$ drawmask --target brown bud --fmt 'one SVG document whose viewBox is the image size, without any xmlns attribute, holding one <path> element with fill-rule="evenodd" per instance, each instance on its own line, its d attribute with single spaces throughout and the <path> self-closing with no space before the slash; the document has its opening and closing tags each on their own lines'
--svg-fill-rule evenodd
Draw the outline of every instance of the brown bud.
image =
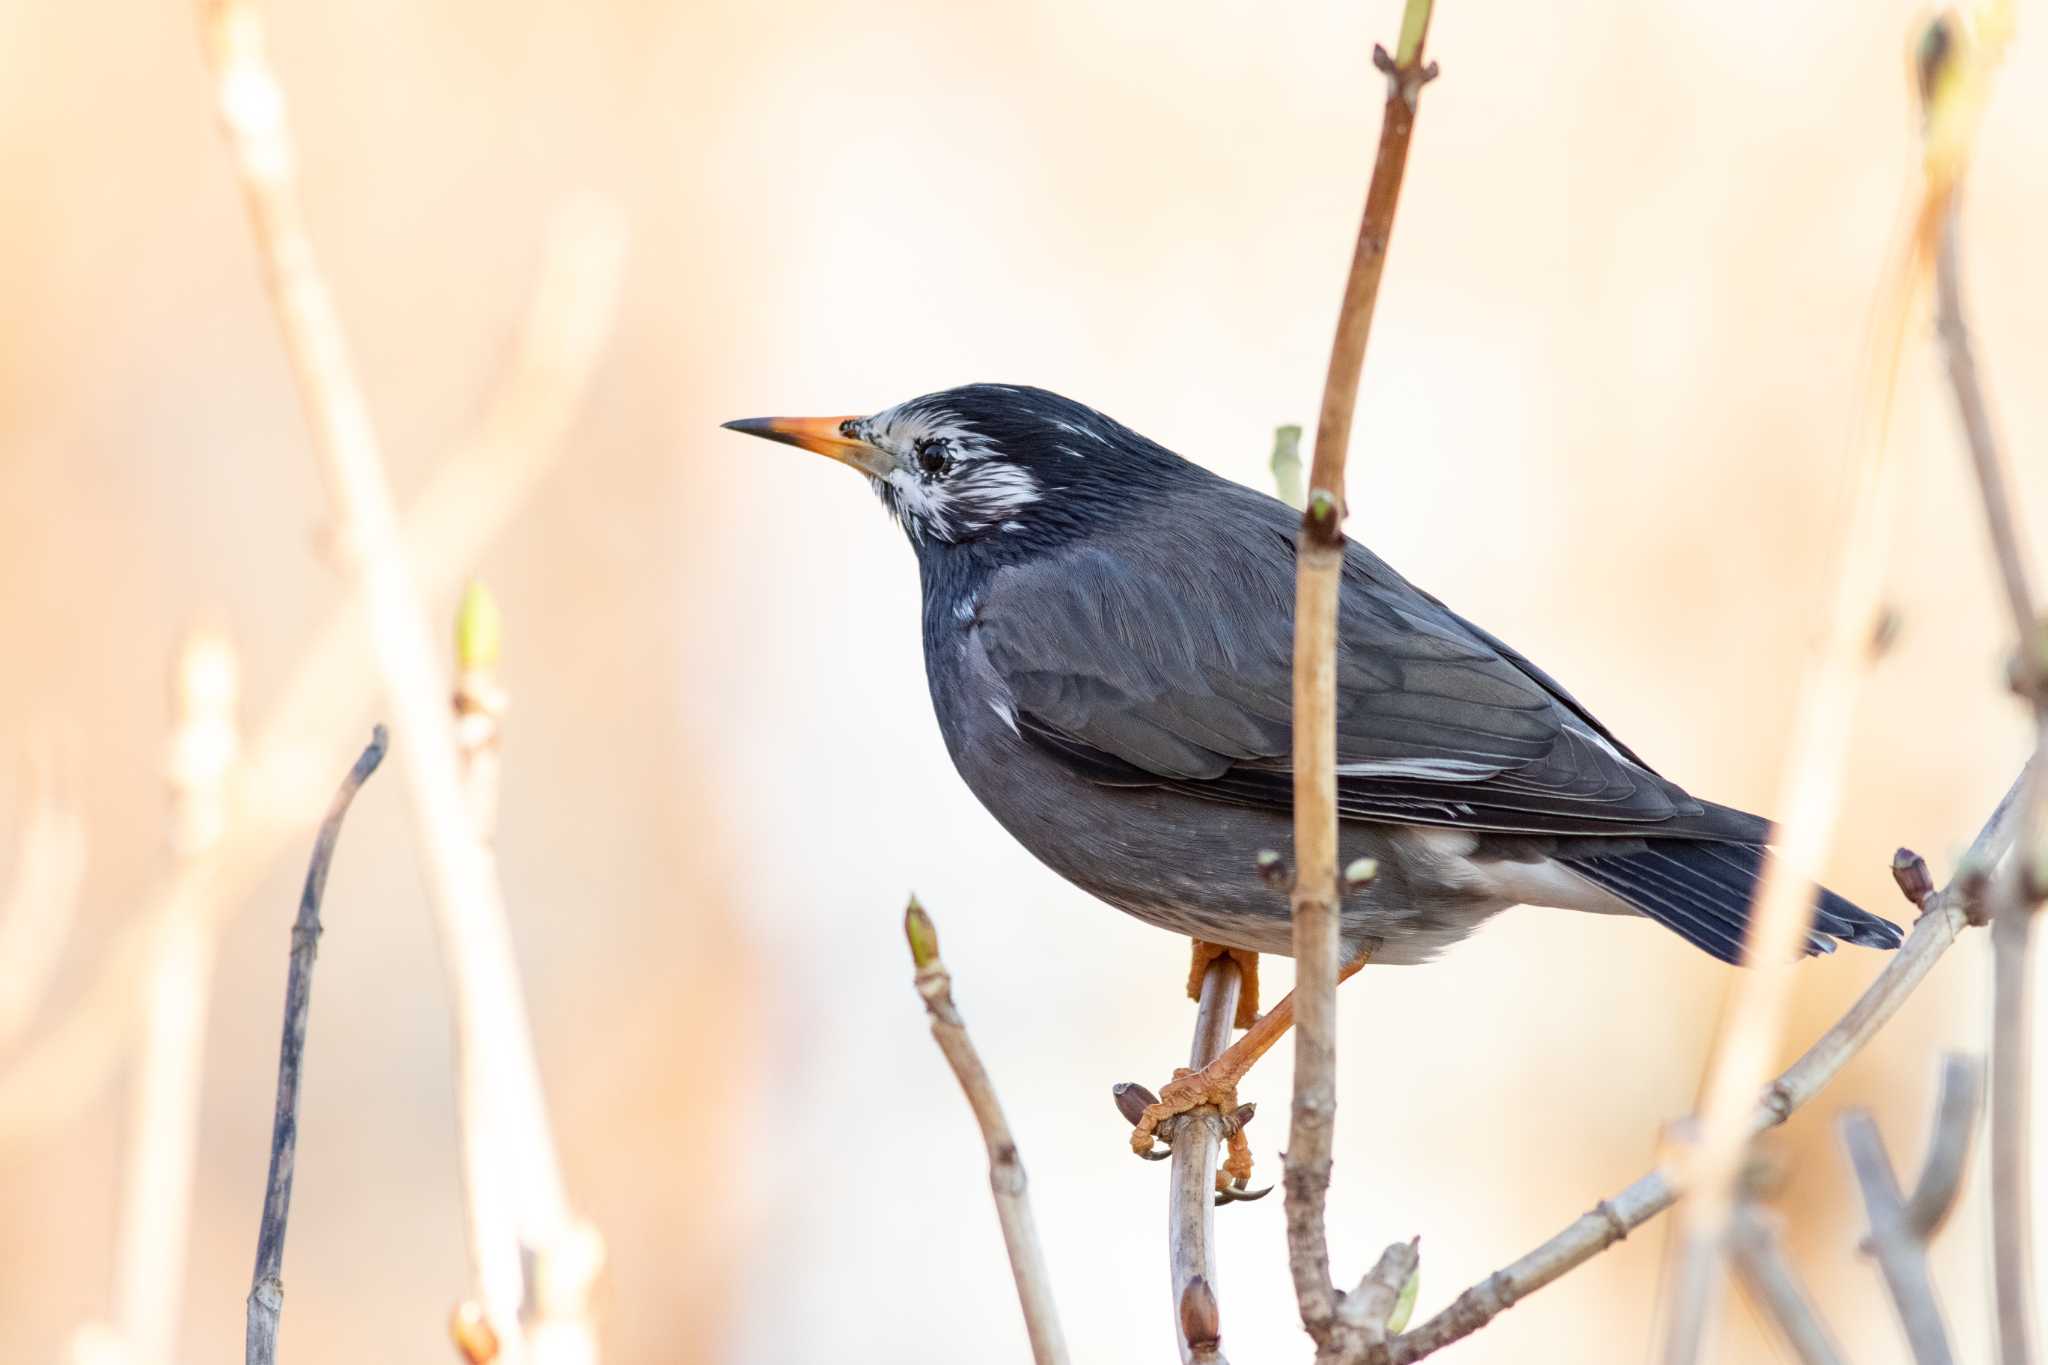
<svg viewBox="0 0 2048 1365">
<path fill-rule="evenodd" d="M 1917 907 L 1922 906 L 1935 890 L 1925 859 L 1908 848 L 1901 847 L 1895 854 L 1892 863 L 1892 873 L 1901 892 L 1910 903 Z"/>
<path fill-rule="evenodd" d="M 1215 1350 L 1220 1344 L 1220 1314 L 1216 1296 L 1204 1277 L 1196 1274 L 1184 1287 L 1180 1298 L 1179 1315 L 1182 1334 L 1192 1351 Z"/>
<path fill-rule="evenodd" d="M 1158 1102 L 1157 1097 L 1143 1085 L 1133 1082 L 1122 1082 L 1112 1085 L 1112 1095 L 1118 1111 L 1126 1121 L 1135 1125 L 1141 1121 L 1146 1110 Z"/>
</svg>

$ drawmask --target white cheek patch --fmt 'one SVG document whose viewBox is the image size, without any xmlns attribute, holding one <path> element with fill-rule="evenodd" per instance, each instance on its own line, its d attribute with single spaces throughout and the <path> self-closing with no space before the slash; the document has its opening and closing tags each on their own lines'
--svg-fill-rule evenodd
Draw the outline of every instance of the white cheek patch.
<svg viewBox="0 0 2048 1365">
<path fill-rule="evenodd" d="M 931 479 L 906 469 L 893 470 L 886 479 L 886 498 L 916 538 L 928 531 L 937 538 L 950 541 L 996 527 L 1008 531 L 1021 528 L 1016 518 L 1020 510 L 1042 499 L 1041 487 L 1028 471 L 1000 459 L 985 456 L 960 462 L 949 475 Z"/>
<path fill-rule="evenodd" d="M 955 499 L 972 509 L 977 520 L 984 524 L 998 523 L 1012 516 L 1020 509 L 1040 500 L 1042 495 L 1036 479 L 1026 470 L 1013 464 L 983 460 L 961 467 L 953 477 Z"/>
<path fill-rule="evenodd" d="M 875 486 L 914 539 L 921 541 L 926 534 L 948 542 L 994 530 L 1005 532 L 1023 529 L 1018 512 L 1043 498 L 1043 489 L 1030 471 L 1004 458 L 991 441 L 950 410 L 919 407 L 915 402 L 866 418 L 860 434 L 893 456 L 898 466 Z M 931 476 L 919 470 L 916 457 L 926 442 L 943 442 L 954 463 L 946 472 Z"/>
</svg>

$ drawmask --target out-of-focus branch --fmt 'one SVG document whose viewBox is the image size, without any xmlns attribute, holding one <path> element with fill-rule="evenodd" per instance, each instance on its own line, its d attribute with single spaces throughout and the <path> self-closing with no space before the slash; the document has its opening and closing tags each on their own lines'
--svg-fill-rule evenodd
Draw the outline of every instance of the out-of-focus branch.
<svg viewBox="0 0 2048 1365">
<path fill-rule="evenodd" d="M 1842 1116 L 1842 1135 L 1863 1194 L 1870 1231 L 1864 1247 L 1876 1257 L 1918 1365 L 1947 1365 L 1953 1358 L 1929 1266 L 1928 1245 L 1958 1199 L 1967 1152 L 1973 1141 L 1982 1088 L 1982 1067 L 1972 1058 L 1946 1055 L 1928 1148 L 1911 1196 L 1902 1196 L 1876 1125 L 1867 1112 L 1857 1109 Z"/>
<path fill-rule="evenodd" d="M 1959 1199 L 1982 1099 L 1983 1087 L 1982 1067 L 1976 1059 L 1953 1054 L 1944 1058 L 1934 1120 L 1922 1166 L 1905 1206 L 1905 1227 L 1922 1242 L 1929 1242 L 1940 1231 Z"/>
<path fill-rule="evenodd" d="M 218 938 L 203 913 L 188 907 L 156 925 L 142 989 L 143 1044 L 135 1060 L 132 1107 L 124 1150 L 125 1168 L 116 1237 L 113 1325 L 125 1360 L 134 1365 L 168 1365 L 175 1349 L 182 1306 L 203 1079 L 204 1035 Z M 172 664 L 172 722 L 166 770 L 171 797 L 169 842 L 180 867 L 208 859 L 225 826 L 228 788 L 238 755 L 239 664 L 227 638 L 216 630 L 202 627 L 186 635 Z"/>
<path fill-rule="evenodd" d="M 1053 1299 L 1049 1274 L 1029 1201 L 1023 1164 L 994 1087 L 953 1001 L 951 977 L 940 957 L 935 926 L 914 897 L 906 908 L 905 931 L 915 968 L 914 983 L 928 1012 L 932 1034 L 966 1096 L 987 1147 L 994 1200 L 1036 1365 L 1064 1365 L 1069 1357 Z"/>
<path fill-rule="evenodd" d="M 2002 1365 L 2019 1365 L 2032 1359 L 2035 1338 L 2031 1174 L 2031 959 L 2034 915 L 2048 889 L 2044 868 L 2044 817 L 2048 817 L 2048 639 L 2021 551 L 2021 536 L 1963 308 L 1960 264 L 1959 197 L 1975 133 L 2011 19 L 2009 6 L 1986 6 L 1973 25 L 1956 13 L 1941 14 L 1930 24 L 1919 47 L 1930 198 L 1921 233 L 1934 238 L 1936 329 L 1984 510 L 1986 526 L 2016 635 L 2013 682 L 2033 708 L 2040 760 L 2022 801 L 2020 855 L 1990 889 L 1993 959 L 1990 1150 L 1994 1272 L 1998 1351 Z"/>
<path fill-rule="evenodd" d="M 1746 1136 L 1744 1115 L 1782 1035 L 1790 972 L 1811 919 L 1810 902 L 1832 832 L 1848 757 L 1850 726 L 1881 612 L 1883 570 L 1891 538 L 1897 458 L 1888 430 L 1908 320 L 1927 278 L 1939 227 L 1947 218 L 1970 143 L 1993 48 L 1972 46 L 1972 82 L 1966 99 L 1946 76 L 1924 66 L 1938 50 L 1923 44 L 1921 86 L 1930 103 L 1926 169 L 1910 231 L 1883 285 L 1863 421 L 1851 448 L 1857 460 L 1836 553 L 1837 573 L 1825 639 L 1806 677 L 1778 806 L 1782 817 L 1745 937 L 1744 972 L 1733 985 L 1704 1089 L 1698 1142 L 1680 1156 L 1681 1181 L 1688 1189 L 1672 1291 L 1665 1359 L 1677 1365 L 1696 1359 L 1710 1322 L 1719 1255 Z M 1936 61 L 1952 64 L 1962 44 L 1941 46 Z"/>
<path fill-rule="evenodd" d="M 330 293 L 317 265 L 296 186 L 295 158 L 284 117 L 284 95 L 268 63 L 261 21 L 247 0 L 200 0 L 202 35 L 217 87 L 218 107 L 235 158 L 258 250 L 340 527 L 338 549 L 365 591 L 374 654 L 390 710 L 426 858 L 442 953 L 454 1000 L 460 1110 L 472 1217 L 480 1207 L 512 1210 L 514 1240 L 494 1239 L 477 1271 L 484 1306 L 506 1357 L 523 1360 L 522 1309 L 541 1278 L 528 1287 L 522 1261 L 585 1245 L 592 1239 L 569 1212 L 533 1054 L 518 975 L 494 867 L 476 835 L 444 709 L 451 692 L 436 658 L 414 572 L 408 562 L 378 439 Z M 594 1337 L 587 1330 L 553 1332 L 530 1343 L 535 1358 L 587 1361 L 597 1357 Z"/>
<path fill-rule="evenodd" d="M 87 837 L 65 761 L 54 752 L 54 743 L 34 743 L 27 763 L 26 812 L 19 827 L 11 878 L 0 898 L 0 971 L 0 1047 L 17 1037 L 38 1009 L 72 926 L 86 867 Z"/>
<path fill-rule="evenodd" d="M 383 759 L 388 738 L 381 725 L 336 792 L 315 842 L 291 938 L 270 1157 L 251 1288 L 247 1301 L 245 1365 L 274 1365 L 283 1300 L 282 1259 L 294 1175 L 301 1071 L 310 1013 L 312 977 L 322 927 L 320 912 L 329 870 L 343 820 L 355 795 Z"/>
<path fill-rule="evenodd" d="M 1665 1360 L 1684 1365 L 1699 1357 L 1718 1295 L 1719 1262 L 1749 1129 L 1747 1117 L 1756 1088 L 1764 1080 L 1783 1033 L 1791 976 L 1812 919 L 1812 900 L 1832 837 L 1848 762 L 1852 721 L 1883 613 L 1884 569 L 1892 539 L 1899 458 L 1890 423 L 1908 317 L 1926 273 L 1927 240 L 1916 231 L 1884 278 L 1861 421 L 1851 445 L 1850 489 L 1834 553 L 1836 569 L 1823 638 L 1804 678 L 1777 804 L 1781 817 L 1745 932 L 1742 972 L 1734 979 L 1705 1080 L 1696 1143 L 1677 1155 L 1681 1184 L 1688 1189 L 1671 1288 Z"/>
<path fill-rule="evenodd" d="M 501 726 L 509 699 L 498 675 L 503 623 L 495 600 L 482 581 L 471 581 L 458 608 L 455 629 L 455 736 L 468 801 L 478 840 L 488 846 L 494 842 L 499 793 Z"/>
<path fill-rule="evenodd" d="M 1980 920 L 1985 883 L 2014 845 L 2019 795 L 2041 762 L 2037 756 L 2016 779 L 1964 855 L 1948 885 L 1920 901 L 1922 913 L 1906 941 L 1845 1014 L 1767 1087 L 1747 1118 L 1750 1137 L 1780 1124 L 1822 1089 L 1898 1011 L 1965 927 Z M 1482 1328 L 1505 1310 L 1614 1245 L 1677 1201 L 1679 1185 L 1662 1167 L 1647 1174 L 1574 1221 L 1534 1250 L 1462 1292 L 1452 1304 L 1390 1344 L 1389 1365 L 1409 1365 Z M 1902 853 L 1902 859 L 1918 866 L 1918 857 Z"/>
<path fill-rule="evenodd" d="M 1841 1133 L 1861 1188 L 1870 1228 L 1869 1239 L 1917 1365 L 1953 1365 L 1954 1359 L 1929 1269 L 1926 1248 L 1907 1223 L 1905 1204 L 1877 1125 L 1868 1112 L 1859 1108 L 1845 1112 L 1840 1121 Z"/>
<path fill-rule="evenodd" d="M 1213 1106 L 1203 1106 L 1171 1120 L 1168 1230 L 1169 1284 L 1181 1361 L 1218 1365 L 1225 1360 L 1220 1346 L 1220 1313 L 1215 1296 L 1217 1277 L 1212 1245 L 1219 1150 L 1227 1123 L 1240 1123 L 1238 1117 L 1221 1115 Z M 1205 969 L 1188 1065 L 1198 1071 L 1219 1056 L 1229 1044 L 1242 980 L 1237 962 L 1227 955 L 1214 958 Z"/>
<path fill-rule="evenodd" d="M 1340 1349 L 1336 1334 L 1340 1294 L 1332 1281 L 1324 1209 L 1331 1175 L 1335 1114 L 1335 995 L 1341 958 L 1339 860 L 1335 764 L 1335 685 L 1338 603 L 1344 554 L 1345 466 L 1361 374 L 1422 87 L 1437 71 L 1422 58 L 1433 0 L 1407 0 L 1395 57 L 1376 47 L 1373 60 L 1388 80 L 1379 143 L 1357 244 L 1344 290 L 1319 416 L 1298 555 L 1293 671 L 1295 879 L 1291 896 L 1297 1030 L 1291 1120 L 1284 1175 L 1289 1261 L 1302 1321 L 1323 1356 Z"/>
<path fill-rule="evenodd" d="M 363 594 L 353 587 L 321 626 L 261 725 L 232 784 L 232 812 L 224 838 L 205 857 L 180 861 L 107 953 L 92 984 L 35 1046 L 0 1076 L 0 1140 L 30 1128 L 60 1122 L 98 1091 L 136 1030 L 138 997 L 163 924 L 195 914 L 216 925 L 241 908 L 287 842 L 318 818 L 327 782 L 313 756 L 342 746 L 371 699 L 372 679 L 361 665 Z M 623 221 L 614 208 L 587 197 L 569 201 L 550 229 L 542 273 L 513 355 L 476 429 L 443 460 L 409 510 L 405 544 L 423 590 L 437 597 L 454 588 L 560 455 L 561 439 L 583 396 L 615 314 L 625 245 Z"/>
<path fill-rule="evenodd" d="M 1276 496 L 1298 511 L 1305 509 L 1304 470 L 1300 455 L 1301 426 L 1295 424 L 1283 424 L 1275 428 L 1273 447 L 1269 461 L 1269 468 L 1273 478 Z"/>
<path fill-rule="evenodd" d="M 1846 1365 L 1843 1355 L 1779 1246 L 1777 1220 L 1770 1212 L 1749 1202 L 1737 1207 L 1730 1224 L 1731 1258 L 1740 1278 L 1771 1317 L 1803 1365 Z"/>
</svg>

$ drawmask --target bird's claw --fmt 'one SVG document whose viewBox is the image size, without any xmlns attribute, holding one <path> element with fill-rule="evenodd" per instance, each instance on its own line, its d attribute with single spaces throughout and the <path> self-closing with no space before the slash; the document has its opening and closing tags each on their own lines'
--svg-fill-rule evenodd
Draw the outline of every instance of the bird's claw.
<svg viewBox="0 0 2048 1365">
<path fill-rule="evenodd" d="M 1234 1083 L 1220 1083 L 1188 1068 L 1176 1068 L 1173 1078 L 1156 1098 L 1147 1088 L 1127 1081 L 1112 1088 L 1119 1111 L 1134 1124 L 1130 1141 L 1134 1153 L 1147 1160 L 1162 1160 L 1171 1155 L 1170 1141 L 1181 1117 L 1203 1107 L 1213 1108 L 1220 1116 L 1220 1132 L 1227 1149 L 1216 1173 L 1220 1204 L 1259 1198 L 1268 1190 L 1246 1192 L 1253 1165 L 1245 1128 L 1257 1110 L 1254 1105 L 1237 1105 Z"/>
</svg>

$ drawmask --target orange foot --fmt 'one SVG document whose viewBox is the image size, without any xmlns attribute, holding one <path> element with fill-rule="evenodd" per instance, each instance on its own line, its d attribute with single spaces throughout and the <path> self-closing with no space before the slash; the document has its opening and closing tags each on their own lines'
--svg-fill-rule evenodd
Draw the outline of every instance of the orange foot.
<svg viewBox="0 0 2048 1365">
<path fill-rule="evenodd" d="M 1240 973 L 1240 990 L 1236 1007 L 1234 1028 L 1249 1029 L 1258 1017 L 1259 992 L 1258 953 L 1197 939 L 1193 939 L 1187 991 L 1189 1000 L 1200 1001 L 1207 968 L 1217 959 L 1226 957 L 1237 963 Z"/>
<path fill-rule="evenodd" d="M 1161 1127 L 1168 1120 L 1209 1105 L 1224 1117 L 1229 1149 L 1218 1173 L 1219 1189 L 1231 1185 L 1241 1189 L 1249 1179 L 1253 1162 L 1238 1114 L 1237 1085 L 1293 1024 L 1294 1009 L 1292 992 L 1265 1014 L 1252 1021 L 1242 1036 L 1212 1062 L 1199 1070 L 1178 1068 L 1157 1099 L 1143 1110 L 1131 1134 L 1132 1149 L 1141 1156 L 1150 1156 Z M 1340 984 L 1360 970 L 1371 957 L 1368 951 L 1339 971 Z M 1197 961 L 1206 966 L 1201 951 L 1214 946 L 1197 943 Z M 1234 950 L 1214 949 L 1212 957 Z"/>
</svg>

